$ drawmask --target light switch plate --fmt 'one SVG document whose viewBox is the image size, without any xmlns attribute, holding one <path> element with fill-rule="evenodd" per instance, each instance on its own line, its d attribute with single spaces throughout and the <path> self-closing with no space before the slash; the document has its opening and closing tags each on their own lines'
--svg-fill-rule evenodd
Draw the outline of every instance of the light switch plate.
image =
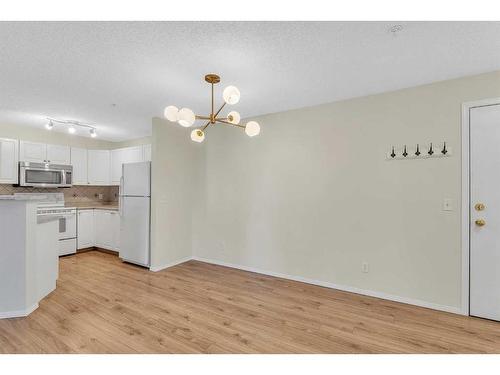
<svg viewBox="0 0 500 375">
<path fill-rule="evenodd" d="M 366 262 L 362 262 L 362 272 L 364 273 L 368 273 L 369 271 L 369 264 Z"/>
</svg>

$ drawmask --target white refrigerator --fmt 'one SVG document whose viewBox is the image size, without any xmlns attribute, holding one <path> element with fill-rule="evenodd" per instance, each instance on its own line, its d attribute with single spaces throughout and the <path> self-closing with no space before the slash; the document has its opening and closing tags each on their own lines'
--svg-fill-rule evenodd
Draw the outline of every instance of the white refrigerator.
<svg viewBox="0 0 500 375">
<path fill-rule="evenodd" d="M 151 193 L 151 162 L 140 162 L 123 164 L 122 169 L 122 176 L 120 186 L 120 239 L 119 256 L 124 261 L 147 267 L 150 267 L 150 213 L 151 209 L 150 205 Z"/>
</svg>

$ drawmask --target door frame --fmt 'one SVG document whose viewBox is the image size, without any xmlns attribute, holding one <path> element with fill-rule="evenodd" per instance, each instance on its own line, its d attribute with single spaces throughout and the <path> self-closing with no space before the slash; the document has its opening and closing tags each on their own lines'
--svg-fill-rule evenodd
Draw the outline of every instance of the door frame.
<svg viewBox="0 0 500 375">
<path fill-rule="evenodd" d="M 461 207 L 461 220 L 462 264 L 462 291 L 461 295 L 462 305 L 461 310 L 463 315 L 470 315 L 470 203 L 470 112 L 472 108 L 491 106 L 500 104 L 500 98 L 490 98 L 476 101 L 466 102 L 462 104 L 462 118 L 461 137 L 462 145 L 461 185 L 462 198 Z"/>
</svg>

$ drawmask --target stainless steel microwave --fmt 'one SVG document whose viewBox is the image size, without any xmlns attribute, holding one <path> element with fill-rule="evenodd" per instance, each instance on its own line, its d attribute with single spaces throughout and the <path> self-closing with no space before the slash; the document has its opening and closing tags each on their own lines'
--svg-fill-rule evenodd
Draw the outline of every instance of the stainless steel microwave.
<svg viewBox="0 0 500 375">
<path fill-rule="evenodd" d="M 61 165 L 45 163 L 19 162 L 19 186 L 49 188 L 68 187 L 72 187 L 72 177 L 73 167 L 70 165 Z"/>
</svg>

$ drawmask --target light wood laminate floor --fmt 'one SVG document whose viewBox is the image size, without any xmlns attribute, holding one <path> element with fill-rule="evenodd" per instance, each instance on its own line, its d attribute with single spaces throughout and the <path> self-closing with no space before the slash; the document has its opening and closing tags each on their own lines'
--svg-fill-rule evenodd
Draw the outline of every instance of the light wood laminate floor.
<svg viewBox="0 0 500 375">
<path fill-rule="evenodd" d="M 456 315 L 329 289 L 195 261 L 191 261 L 157 273 L 123 263 L 115 256 L 94 251 L 60 259 L 60 280 L 57 290 L 41 301 L 40 307 L 27 318 L 0 320 L 0 352 L 5 353 L 447 353 L 500 352 L 500 323 Z"/>
</svg>

